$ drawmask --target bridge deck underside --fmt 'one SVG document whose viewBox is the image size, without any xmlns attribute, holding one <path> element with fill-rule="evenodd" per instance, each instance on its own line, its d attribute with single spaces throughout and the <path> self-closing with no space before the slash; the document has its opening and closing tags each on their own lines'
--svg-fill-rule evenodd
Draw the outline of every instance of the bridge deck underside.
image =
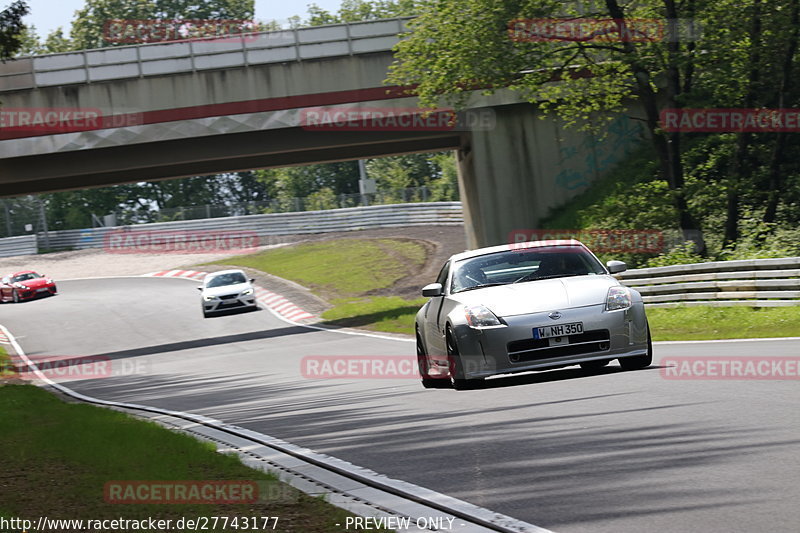
<svg viewBox="0 0 800 533">
<path fill-rule="evenodd" d="M 386 132 L 310 131 L 299 128 L 261 131 L 128 145 L 92 150 L 90 154 L 82 150 L 5 159 L 0 160 L 0 180 L 3 197 L 47 191 L 68 190 L 130 182 L 145 181 L 264 168 L 348 160 L 396 154 L 457 149 L 462 143 L 462 133 L 450 131 L 425 132 L 413 131 Z"/>
</svg>

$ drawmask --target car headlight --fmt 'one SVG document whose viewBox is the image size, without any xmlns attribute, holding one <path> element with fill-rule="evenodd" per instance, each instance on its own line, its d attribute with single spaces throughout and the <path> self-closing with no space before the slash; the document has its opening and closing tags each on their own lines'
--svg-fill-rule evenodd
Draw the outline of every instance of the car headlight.
<svg viewBox="0 0 800 533">
<path fill-rule="evenodd" d="M 21 283 L 16 283 L 13 285 L 17 288 L 25 290 L 28 290 L 28 287 L 25 285 Z"/>
<path fill-rule="evenodd" d="M 211 301 L 217 298 L 214 296 L 207 295 L 203 295 L 203 300 L 206 301 Z"/>
<path fill-rule="evenodd" d="M 484 327 L 501 326 L 502 324 L 494 313 L 484 306 L 482 305 L 474 305 L 472 306 L 465 306 L 464 310 L 466 319 L 469 325 L 469 326 L 477 328 Z"/>
<path fill-rule="evenodd" d="M 254 293 L 252 287 L 241 292 L 241 296 L 246 296 Z"/>
<path fill-rule="evenodd" d="M 630 308 L 632 304 L 631 292 L 629 288 L 621 286 L 610 287 L 608 291 L 606 305 L 606 310 L 610 311 Z"/>
</svg>

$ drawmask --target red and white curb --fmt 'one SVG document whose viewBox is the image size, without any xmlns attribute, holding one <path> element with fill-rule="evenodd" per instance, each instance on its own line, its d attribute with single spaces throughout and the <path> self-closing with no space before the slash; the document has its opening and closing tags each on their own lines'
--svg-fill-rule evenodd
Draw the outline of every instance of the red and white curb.
<svg viewBox="0 0 800 533">
<path fill-rule="evenodd" d="M 274 293 L 259 286 L 255 286 L 257 301 L 288 320 L 295 321 L 318 319 L 315 315 L 307 312 L 294 304 L 286 298 L 281 295 Z M 207 273 L 193 270 L 171 270 L 145 274 L 148 277 L 167 277 L 180 278 L 200 281 L 205 277 Z"/>
</svg>

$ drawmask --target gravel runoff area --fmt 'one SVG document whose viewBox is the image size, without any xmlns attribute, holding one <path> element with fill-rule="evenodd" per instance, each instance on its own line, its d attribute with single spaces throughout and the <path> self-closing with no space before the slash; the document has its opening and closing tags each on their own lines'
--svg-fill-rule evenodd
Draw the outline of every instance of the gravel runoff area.
<svg viewBox="0 0 800 533">
<path fill-rule="evenodd" d="M 216 266 L 202 266 L 203 263 L 223 260 L 231 254 L 182 254 L 172 253 L 150 254 L 127 254 L 109 253 L 102 249 L 83 250 L 0 258 L 0 275 L 23 270 L 34 270 L 56 280 L 98 277 L 133 276 L 166 270 L 185 269 L 215 271 L 224 268 Z M 449 256 L 466 249 L 466 238 L 463 225 L 448 226 L 419 226 L 301 235 L 285 235 L 265 238 L 269 246 L 262 246 L 259 250 L 296 243 L 348 238 L 392 238 L 415 239 L 426 241 L 428 255 L 425 267 L 420 271 L 411 273 L 390 291 L 402 297 L 412 297 L 417 295 L 422 286 L 433 281 L 440 267 Z M 328 303 L 316 297 L 303 287 L 278 277 L 250 271 L 260 285 L 272 291 L 283 295 L 305 310 L 317 315 L 329 307 Z"/>
</svg>

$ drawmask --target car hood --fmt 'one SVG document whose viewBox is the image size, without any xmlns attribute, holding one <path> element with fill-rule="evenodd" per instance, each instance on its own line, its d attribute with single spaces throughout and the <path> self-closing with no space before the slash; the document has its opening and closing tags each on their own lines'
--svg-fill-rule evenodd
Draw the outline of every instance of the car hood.
<svg viewBox="0 0 800 533">
<path fill-rule="evenodd" d="M 18 283 L 26 286 L 30 288 L 39 288 L 48 286 L 51 284 L 49 280 L 44 278 L 35 278 L 37 279 L 32 279 L 19 282 L 13 282 Z"/>
<path fill-rule="evenodd" d="M 483 288 L 451 295 L 451 298 L 467 305 L 485 305 L 497 316 L 512 316 L 601 304 L 605 303 L 609 287 L 621 285 L 617 280 L 610 276 L 601 275 L 558 278 Z"/>
<path fill-rule="evenodd" d="M 216 296 L 233 294 L 237 294 L 247 289 L 252 288 L 249 283 L 239 283 L 239 284 L 220 286 L 221 287 L 204 288 L 201 294 L 208 296 Z"/>
</svg>

